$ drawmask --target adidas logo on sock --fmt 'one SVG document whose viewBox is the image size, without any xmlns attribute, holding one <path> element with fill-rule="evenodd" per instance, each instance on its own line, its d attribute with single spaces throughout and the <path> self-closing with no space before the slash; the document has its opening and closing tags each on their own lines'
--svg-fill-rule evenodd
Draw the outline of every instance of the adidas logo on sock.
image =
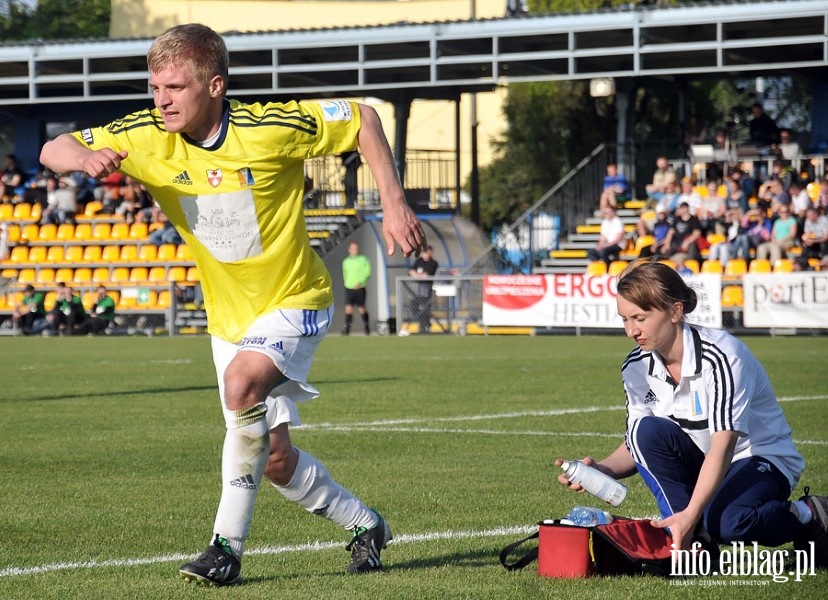
<svg viewBox="0 0 828 600">
<path fill-rule="evenodd" d="M 184 170 L 178 175 L 172 179 L 172 183 L 175 184 L 189 185 L 193 185 L 193 182 L 189 176 L 186 170 Z"/>
<path fill-rule="evenodd" d="M 230 482 L 230 485 L 244 489 L 256 489 L 256 486 L 254 480 L 250 474 L 235 479 Z"/>
</svg>

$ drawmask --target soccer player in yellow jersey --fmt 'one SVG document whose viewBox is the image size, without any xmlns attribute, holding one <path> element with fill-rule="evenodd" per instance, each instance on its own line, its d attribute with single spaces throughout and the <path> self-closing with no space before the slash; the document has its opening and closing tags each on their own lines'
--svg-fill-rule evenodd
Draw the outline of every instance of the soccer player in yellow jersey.
<svg viewBox="0 0 828 600">
<path fill-rule="evenodd" d="M 216 586 L 241 583 L 241 561 L 258 489 L 265 476 L 283 496 L 351 531 L 349 573 L 381 569 L 380 553 L 392 536 L 386 521 L 336 482 L 317 459 L 292 445 L 288 427 L 300 423 L 296 404 L 319 395 L 306 381 L 314 352 L 330 325 L 332 297 L 331 279 L 322 261 L 310 246 L 303 218 L 303 160 L 318 156 L 339 154 L 359 148 L 377 181 L 383 208 L 383 231 L 389 256 L 399 247 L 405 256 L 419 253 L 426 244 L 423 228 L 404 198 L 391 152 L 375 110 L 365 105 L 344 101 L 247 104 L 225 98 L 228 82 L 228 52 L 222 38 L 205 25 L 190 24 L 173 27 L 154 40 L 147 57 L 155 109 L 136 112 L 107 125 L 60 136 L 44 145 L 40 161 L 57 173 L 80 171 L 97 178 L 119 171 L 143 183 L 190 248 L 200 271 L 226 430 L 222 462 L 222 491 L 210 544 L 206 551 L 178 571 L 185 580 Z"/>
</svg>

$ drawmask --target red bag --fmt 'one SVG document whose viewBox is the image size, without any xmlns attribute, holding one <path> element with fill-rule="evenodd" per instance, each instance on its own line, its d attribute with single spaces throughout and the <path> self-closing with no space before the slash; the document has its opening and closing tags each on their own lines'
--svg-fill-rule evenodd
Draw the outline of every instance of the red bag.
<svg viewBox="0 0 828 600">
<path fill-rule="evenodd" d="M 542 521 L 537 532 L 504 548 L 500 555 L 500 561 L 507 570 L 520 569 L 538 559 L 538 574 L 546 577 L 573 578 L 601 575 L 646 574 L 669 575 L 671 558 L 671 539 L 665 530 L 653 527 L 649 521 L 615 517 L 612 523 L 593 527 L 584 527 L 562 524 L 557 520 Z M 539 538 L 538 546 L 513 563 L 507 563 L 508 557 L 518 546 L 534 538 Z"/>
</svg>

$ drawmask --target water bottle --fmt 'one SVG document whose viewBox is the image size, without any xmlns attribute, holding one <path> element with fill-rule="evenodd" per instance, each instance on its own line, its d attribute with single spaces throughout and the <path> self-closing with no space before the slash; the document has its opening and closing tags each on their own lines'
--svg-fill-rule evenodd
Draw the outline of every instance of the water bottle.
<svg viewBox="0 0 828 600">
<path fill-rule="evenodd" d="M 576 526 L 587 527 L 609 524 L 613 521 L 612 515 L 605 511 L 596 508 L 580 506 L 576 506 L 570 510 L 565 519 L 567 521 Z"/>
<path fill-rule="evenodd" d="M 627 487 L 593 467 L 588 466 L 577 460 L 563 461 L 561 466 L 567 479 L 572 483 L 577 483 L 592 495 L 614 506 L 619 506 L 626 497 Z"/>
</svg>

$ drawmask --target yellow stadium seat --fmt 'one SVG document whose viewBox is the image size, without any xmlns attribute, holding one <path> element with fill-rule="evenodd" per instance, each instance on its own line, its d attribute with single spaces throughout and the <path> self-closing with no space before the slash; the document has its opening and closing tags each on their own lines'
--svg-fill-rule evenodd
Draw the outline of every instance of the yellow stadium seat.
<svg viewBox="0 0 828 600">
<path fill-rule="evenodd" d="M 117 306 L 118 310 L 128 310 L 137 307 L 137 295 L 127 295 L 121 294 Z"/>
<path fill-rule="evenodd" d="M 107 223 L 95 222 L 92 228 L 92 239 L 99 240 L 106 240 L 110 239 L 111 231 L 111 224 Z"/>
<path fill-rule="evenodd" d="M 158 296 L 156 302 L 156 307 L 164 309 L 170 306 L 170 290 L 163 290 L 158 293 Z"/>
<path fill-rule="evenodd" d="M 647 247 L 654 245 L 655 240 L 654 236 L 650 235 L 643 235 L 639 236 L 635 243 L 635 252 L 636 256 L 639 256 L 642 250 Z"/>
<path fill-rule="evenodd" d="M 593 261 L 587 264 L 586 270 L 586 274 L 590 275 L 597 276 L 603 275 L 607 273 L 607 266 L 605 262 L 598 260 L 600 261 Z"/>
<path fill-rule="evenodd" d="M 12 219 L 14 210 L 14 205 L 6 203 L 8 204 L 0 204 L 0 221 L 8 221 Z"/>
<path fill-rule="evenodd" d="M 90 268 L 86 267 L 81 267 L 75 269 L 73 277 L 73 282 L 77 284 L 87 285 L 91 283 L 92 272 Z"/>
<path fill-rule="evenodd" d="M 143 303 L 139 297 L 138 305 L 142 307 L 151 308 L 155 308 L 157 304 L 157 300 L 158 292 L 155 290 L 148 290 L 147 293 L 146 299 Z"/>
<path fill-rule="evenodd" d="M 790 259 L 784 258 L 777 261 L 774 265 L 773 272 L 790 272 L 794 271 L 794 263 Z"/>
<path fill-rule="evenodd" d="M 16 220 L 20 221 L 29 220 L 31 217 L 31 205 L 27 203 L 19 203 L 14 206 L 13 217 Z"/>
<path fill-rule="evenodd" d="M 37 270 L 36 279 L 36 283 L 41 284 L 53 284 L 55 281 L 55 269 L 50 267 L 42 267 Z"/>
<path fill-rule="evenodd" d="M 107 245 L 102 248 L 101 260 L 108 263 L 117 262 L 120 260 L 121 247 L 117 245 Z"/>
<path fill-rule="evenodd" d="M 38 264 L 46 263 L 47 251 L 48 250 L 47 246 L 34 246 L 30 248 L 28 258 L 28 262 Z"/>
<path fill-rule="evenodd" d="M 165 262 L 175 261 L 176 257 L 177 247 L 173 244 L 162 244 L 157 250 L 157 260 Z"/>
<path fill-rule="evenodd" d="M 82 262 L 83 258 L 84 247 L 79 245 L 73 245 L 67 247 L 65 251 L 65 262 L 75 263 Z"/>
<path fill-rule="evenodd" d="M 10 262 L 18 264 L 25 263 L 29 262 L 28 261 L 29 250 L 28 246 L 16 246 L 11 249 L 10 256 Z"/>
<path fill-rule="evenodd" d="M 50 242 L 55 240 L 57 236 L 57 226 L 53 223 L 47 223 L 40 226 L 38 233 L 38 240 Z"/>
<path fill-rule="evenodd" d="M 82 298 L 82 303 L 85 310 L 90 311 L 95 303 L 97 299 L 97 291 L 88 291 L 83 293 Z M 94 279 L 94 273 L 93 276 Z"/>
<path fill-rule="evenodd" d="M 9 224 L 8 227 L 8 241 L 10 244 L 18 242 L 20 238 L 21 230 L 20 226 L 17 224 Z"/>
<path fill-rule="evenodd" d="M 93 263 L 100 262 L 101 260 L 102 247 L 98 245 L 89 245 L 84 248 L 83 259 L 84 262 Z"/>
<path fill-rule="evenodd" d="M 189 261 L 193 260 L 192 254 L 189 247 L 185 244 L 178 244 L 176 255 L 176 259 L 183 261 Z"/>
<path fill-rule="evenodd" d="M 730 285 L 723 287 L 722 292 L 721 303 L 722 307 L 743 307 L 744 303 L 743 296 L 743 291 L 742 286 Z"/>
<path fill-rule="evenodd" d="M 70 241 L 74 239 L 75 225 L 71 223 L 63 223 L 58 226 L 56 234 L 55 239 L 62 241 Z"/>
<path fill-rule="evenodd" d="M 166 278 L 166 268 L 162 266 L 151 267 L 148 274 L 148 282 L 159 283 L 167 281 Z"/>
<path fill-rule="evenodd" d="M 36 279 L 36 272 L 34 268 L 24 268 L 19 271 L 18 276 L 18 283 L 23 283 L 34 284 Z"/>
<path fill-rule="evenodd" d="M 772 270 L 772 266 L 769 259 L 753 259 L 748 268 L 748 273 L 770 273 Z"/>
<path fill-rule="evenodd" d="M 128 267 L 117 267 L 112 270 L 111 277 L 111 282 L 123 285 L 129 282 L 129 278 L 130 270 Z"/>
<path fill-rule="evenodd" d="M 186 282 L 196 283 L 200 281 L 200 274 L 196 266 L 192 266 L 187 269 Z"/>
<path fill-rule="evenodd" d="M 694 274 L 698 274 L 700 271 L 700 266 L 698 260 L 694 259 L 685 259 L 684 263 L 686 267 L 690 269 Z"/>
<path fill-rule="evenodd" d="M 39 227 L 37 224 L 27 224 L 22 227 L 20 235 L 20 240 L 30 241 L 34 241 L 38 239 Z"/>
<path fill-rule="evenodd" d="M 819 197 L 820 191 L 820 184 L 814 181 L 807 184 L 806 188 L 806 192 L 810 198 L 813 202 L 817 202 Z"/>
<path fill-rule="evenodd" d="M 724 275 L 731 276 L 739 276 L 744 275 L 747 271 L 747 262 L 742 258 L 731 258 L 726 264 L 724 268 Z"/>
<path fill-rule="evenodd" d="M 128 244 L 121 247 L 120 260 L 122 262 L 133 262 L 137 260 L 138 251 L 136 245 L 132 244 Z"/>
<path fill-rule="evenodd" d="M 74 275 L 73 269 L 69 267 L 61 267 L 63 268 L 58 268 L 55 274 L 55 282 L 61 282 L 68 283 L 72 282 Z"/>
<path fill-rule="evenodd" d="M 158 247 L 153 244 L 146 243 L 141 245 L 138 251 L 138 260 L 150 262 L 155 261 L 157 257 Z"/>
<path fill-rule="evenodd" d="M 16 279 L 17 277 L 18 270 L 14 268 L 4 268 L 0 270 L 0 276 L 10 279 Z M 0 294 L 0 296 L 4 296 L 4 294 Z"/>
<path fill-rule="evenodd" d="M 93 200 L 88 202 L 85 206 L 83 215 L 90 218 L 95 217 L 97 212 L 103 208 L 103 204 L 101 201 Z"/>
<path fill-rule="evenodd" d="M 142 283 L 148 281 L 148 269 L 145 267 L 133 267 L 130 272 L 129 279 L 130 283 Z"/>
<path fill-rule="evenodd" d="M 37 203 L 32 205 L 30 214 L 30 218 L 37 221 L 41 221 L 42 211 L 42 206 Z"/>
<path fill-rule="evenodd" d="M 628 264 L 628 261 L 622 260 L 615 260 L 610 263 L 607 271 L 609 275 L 617 276 L 625 269 Z"/>
<path fill-rule="evenodd" d="M 722 263 L 718 260 L 705 260 L 701 265 L 700 272 L 707 274 L 722 274 L 723 270 Z"/>
<path fill-rule="evenodd" d="M 117 240 L 123 240 L 129 238 L 129 225 L 124 222 L 119 222 L 112 225 L 110 233 L 110 239 Z"/>
<path fill-rule="evenodd" d="M 657 262 L 664 264 L 672 269 L 675 269 L 675 263 L 673 260 L 669 259 L 661 259 Z"/>
<path fill-rule="evenodd" d="M 47 291 L 44 297 L 44 308 L 48 311 L 54 308 L 56 301 L 57 295 L 57 291 Z"/>
<path fill-rule="evenodd" d="M 136 240 L 142 240 L 148 238 L 148 224 L 141 222 L 136 222 L 131 225 L 129 233 L 129 237 Z"/>
<path fill-rule="evenodd" d="M 92 239 L 92 228 L 90 223 L 78 223 L 75 228 L 74 240 L 79 241 L 84 241 Z"/>
<path fill-rule="evenodd" d="M 707 241 L 711 246 L 717 244 L 727 241 L 727 237 L 723 234 L 709 233 L 706 238 Z"/>
<path fill-rule="evenodd" d="M 102 283 L 107 283 L 109 280 L 109 267 L 98 267 L 94 269 L 92 276 L 92 281 L 99 284 Z"/>
</svg>

